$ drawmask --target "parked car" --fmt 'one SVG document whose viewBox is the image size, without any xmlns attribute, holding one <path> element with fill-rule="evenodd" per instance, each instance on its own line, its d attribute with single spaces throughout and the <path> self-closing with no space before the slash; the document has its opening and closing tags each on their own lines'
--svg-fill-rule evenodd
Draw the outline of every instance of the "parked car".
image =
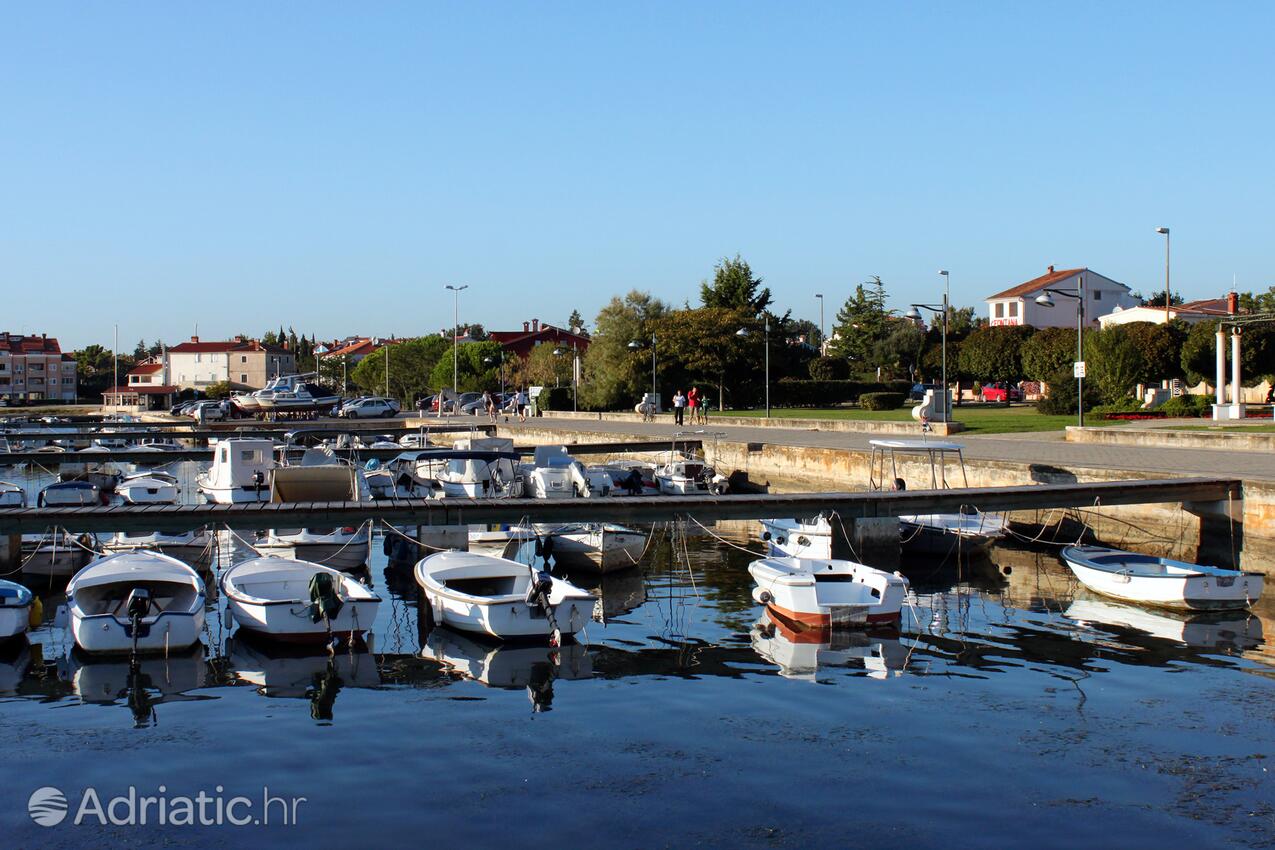
<svg viewBox="0 0 1275 850">
<path fill-rule="evenodd" d="M 941 384 L 937 383 L 916 383 L 913 386 L 909 396 L 909 401 L 919 401 L 923 400 L 927 391 L 934 390 L 936 394 L 941 393 Z"/>
<path fill-rule="evenodd" d="M 189 410 L 187 414 L 198 421 L 207 421 L 220 420 L 226 418 L 226 405 L 222 401 L 206 400 L 195 403 Z"/>
<path fill-rule="evenodd" d="M 378 397 L 369 397 L 352 400 L 346 403 L 341 408 L 340 415 L 345 418 L 394 418 L 399 412 L 399 404 L 395 400 Z"/>
<path fill-rule="evenodd" d="M 980 393 L 981 401 L 988 403 L 1005 403 L 1024 400 L 1022 392 L 1018 387 L 1001 382 L 997 382 L 992 384 L 983 386 Z"/>
</svg>

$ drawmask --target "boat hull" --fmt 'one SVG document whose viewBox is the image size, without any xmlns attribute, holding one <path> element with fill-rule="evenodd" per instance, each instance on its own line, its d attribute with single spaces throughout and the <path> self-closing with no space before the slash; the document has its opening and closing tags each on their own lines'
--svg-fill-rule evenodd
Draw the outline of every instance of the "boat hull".
<svg viewBox="0 0 1275 850">
<path fill-rule="evenodd" d="M 888 623 L 898 619 L 908 591 L 908 582 L 902 577 L 849 561 L 788 558 L 768 558 L 753 562 L 748 569 L 755 582 L 751 597 L 770 612 L 795 628 L 818 629 L 853 627 L 874 623 Z"/>
<path fill-rule="evenodd" d="M 374 624 L 380 600 L 345 601 L 336 617 L 327 625 L 323 620 L 312 622 L 309 612 L 309 603 L 302 600 L 265 603 L 247 603 L 227 596 L 227 604 L 239 628 L 271 640 L 301 644 L 323 644 L 334 638 L 361 638 Z"/>
<path fill-rule="evenodd" d="M 345 572 L 357 571 L 368 564 L 370 556 L 370 542 L 366 539 L 349 543 L 327 542 L 290 542 L 282 539 L 277 541 L 267 541 L 255 543 L 253 547 L 265 555 L 271 555 L 294 558 Z"/>
<path fill-rule="evenodd" d="M 1070 559 L 1065 559 L 1076 578 L 1087 588 L 1102 595 L 1125 601 L 1178 610 L 1201 611 L 1228 610 L 1248 607 L 1260 597 L 1263 587 L 1263 579 L 1260 575 L 1238 574 L 1233 577 L 1220 577 L 1212 575 L 1193 575 L 1178 577 L 1146 577 L 1122 574 L 1096 569 Z"/>
<path fill-rule="evenodd" d="M 21 605 L 10 605 L 0 606 L 0 640 L 11 638 L 26 632 L 30 624 L 31 604 Z"/>
<path fill-rule="evenodd" d="M 136 643 L 136 650 L 141 653 L 155 653 L 187 648 L 198 642 L 204 624 L 203 597 L 200 596 L 198 610 L 186 612 L 166 612 L 143 620 L 143 631 Z M 135 650 L 129 621 L 112 615 L 86 615 L 72 604 L 71 613 L 71 631 L 77 646 L 88 654 L 127 654 Z"/>
</svg>

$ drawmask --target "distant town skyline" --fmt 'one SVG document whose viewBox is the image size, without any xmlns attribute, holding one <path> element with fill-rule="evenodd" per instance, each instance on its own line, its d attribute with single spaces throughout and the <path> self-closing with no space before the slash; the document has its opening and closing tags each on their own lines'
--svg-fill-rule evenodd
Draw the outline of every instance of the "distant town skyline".
<svg viewBox="0 0 1275 850">
<path fill-rule="evenodd" d="M 856 284 L 879 274 L 895 308 L 935 299 L 949 268 L 953 303 L 983 309 L 983 298 L 1057 267 L 1087 266 L 1150 297 L 1164 286 L 1164 226 L 1172 228 L 1172 288 L 1191 300 L 1273 285 L 1269 206 L 1275 184 L 1269 159 L 1272 5 L 942 4 L 557 4 L 187 7 L 140 3 L 127 6 L 11 7 L 0 35 L 0 77 L 6 81 L 6 132 L 0 136 L 5 202 L 0 208 L 0 273 L 7 298 L 0 330 L 57 334 L 65 350 L 110 342 L 117 322 L 122 350 L 139 340 L 221 339 L 286 326 L 317 337 L 419 335 L 452 325 L 451 284 L 465 284 L 459 319 L 500 331 L 534 318 L 563 327 L 574 309 L 589 323 L 610 297 L 637 287 L 676 305 L 698 301 L 698 286 L 721 257 L 741 254 L 774 292 L 776 309 L 819 322 L 818 291 L 826 294 L 826 325 Z"/>
</svg>

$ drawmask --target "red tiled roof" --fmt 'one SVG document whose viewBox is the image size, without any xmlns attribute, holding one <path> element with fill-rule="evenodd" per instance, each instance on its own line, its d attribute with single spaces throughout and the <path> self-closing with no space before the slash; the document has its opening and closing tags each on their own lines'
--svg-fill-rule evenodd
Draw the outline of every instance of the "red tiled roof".
<svg viewBox="0 0 1275 850">
<path fill-rule="evenodd" d="M 1224 296 L 1223 298 L 1205 299 L 1189 302 L 1174 306 L 1172 310 L 1178 313 L 1192 313 L 1223 316 L 1229 315 L 1227 300 Z"/>
<path fill-rule="evenodd" d="M 1074 268 L 1048 272 L 1044 275 L 1011 288 L 994 295 L 988 296 L 987 300 L 1001 299 L 1022 297 L 1034 293 L 1085 270 L 1085 268 Z"/>
<path fill-rule="evenodd" d="M 179 388 L 174 386 L 131 385 L 133 386 L 113 387 L 105 389 L 102 393 L 103 395 L 112 394 L 122 394 L 133 393 L 141 395 L 156 395 L 169 394 L 177 392 Z"/>
<path fill-rule="evenodd" d="M 369 338 L 365 338 L 348 343 L 345 345 L 327 352 L 321 356 L 326 357 L 354 355 L 365 355 L 377 350 L 383 345 L 378 344 Z M 387 340 L 382 344 L 387 344 L 391 342 L 396 342 L 399 340 Z"/>
<path fill-rule="evenodd" d="M 175 345 L 167 349 L 171 353 L 224 353 L 234 351 L 268 351 L 278 353 L 289 353 L 288 349 L 279 346 L 262 343 L 256 340 L 239 341 L 209 342 L 193 340 Z"/>
<path fill-rule="evenodd" d="M 61 350 L 57 339 L 44 336 L 20 335 L 5 332 L 0 334 L 0 351 L 6 351 L 16 354 L 62 354 Z"/>
<path fill-rule="evenodd" d="M 163 371 L 163 363 L 140 363 L 127 373 L 131 375 L 135 374 L 138 375 L 152 374 Z"/>
</svg>

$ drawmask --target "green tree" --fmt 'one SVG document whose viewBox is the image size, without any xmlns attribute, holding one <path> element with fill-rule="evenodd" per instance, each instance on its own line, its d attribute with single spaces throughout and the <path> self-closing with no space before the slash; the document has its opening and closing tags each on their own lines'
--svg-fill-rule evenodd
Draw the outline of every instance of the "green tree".
<svg viewBox="0 0 1275 850">
<path fill-rule="evenodd" d="M 863 368 L 875 368 L 873 353 L 876 345 L 888 335 L 890 330 L 887 325 L 890 313 L 886 308 L 886 289 L 879 276 L 875 276 L 863 284 L 857 285 L 854 294 L 850 296 L 837 314 L 834 328 L 835 336 L 830 346 L 832 352 Z"/>
<path fill-rule="evenodd" d="M 809 319 L 794 319 L 789 322 L 788 332 L 794 339 L 804 336 L 806 343 L 818 350 L 823 340 L 818 325 Z"/>
<path fill-rule="evenodd" d="M 546 343 L 533 347 L 519 373 L 523 382 L 528 386 L 540 386 L 551 387 L 570 386 L 572 381 L 573 357 L 570 349 L 562 350 L 551 344 Z M 555 353 L 561 350 L 561 354 Z"/>
<path fill-rule="evenodd" d="M 1181 351 L 1189 327 L 1182 322 L 1176 321 L 1166 325 L 1148 322 L 1133 322 L 1122 325 L 1125 334 L 1142 354 L 1144 367 L 1137 377 L 1137 383 L 1154 384 L 1182 376 Z"/>
<path fill-rule="evenodd" d="M 430 383 L 431 372 L 442 357 L 446 354 L 450 365 L 450 345 L 448 340 L 436 335 L 388 344 L 374 351 L 358 363 L 349 374 L 351 382 L 365 392 L 376 394 L 385 392 L 386 357 L 389 361 L 389 395 L 409 403 L 419 396 L 437 391 L 439 385 Z"/>
<path fill-rule="evenodd" d="M 1023 372 L 1027 378 L 1037 381 L 1050 381 L 1060 374 L 1071 372 L 1077 356 L 1077 335 L 1075 330 L 1059 327 L 1042 328 L 1024 342 L 1021 349 Z"/>
<path fill-rule="evenodd" d="M 1238 307 L 1241 313 L 1275 313 L 1275 286 L 1270 286 L 1266 292 L 1258 293 L 1245 292 L 1238 294 Z"/>
<path fill-rule="evenodd" d="M 567 328 L 574 333 L 584 336 L 588 335 L 582 316 L 578 310 L 573 310 L 568 320 Z"/>
<path fill-rule="evenodd" d="M 764 344 L 763 319 L 752 315 L 749 308 L 705 307 L 670 311 L 657 322 L 656 331 L 662 346 L 663 357 L 669 362 L 670 372 L 681 376 L 681 383 L 709 384 L 715 387 L 718 408 L 723 410 L 726 397 L 750 397 L 755 394 L 756 376 L 764 361 Z M 775 322 L 772 318 L 772 360 L 776 343 Z M 740 329 L 748 331 L 743 337 L 737 333 Z M 732 384 L 726 384 L 729 375 Z"/>
<path fill-rule="evenodd" d="M 1032 334 L 1034 329 L 1024 326 L 989 326 L 973 331 L 962 343 L 959 356 L 959 371 L 968 377 L 983 382 L 1005 381 L 1012 382 L 1022 379 L 1024 373 L 1021 353 L 1023 344 Z"/>
<path fill-rule="evenodd" d="M 500 381 L 499 370 L 500 344 L 493 341 L 461 342 L 456 348 L 454 361 L 452 347 L 448 346 L 430 371 L 428 382 L 433 389 L 451 388 L 454 380 L 458 380 L 457 392 L 470 392 L 499 389 Z M 488 358 L 494 362 L 487 363 Z"/>
<path fill-rule="evenodd" d="M 584 375 L 580 391 L 581 404 L 588 408 L 606 410 L 632 407 L 651 386 L 651 361 L 650 340 L 657 321 L 668 312 L 668 307 L 649 293 L 633 290 L 622 298 L 617 296 L 601 309 L 596 318 L 589 348 L 583 358 Z M 629 342 L 637 341 L 641 347 L 637 352 L 629 349 Z M 657 365 L 663 346 L 656 340 Z"/>
<path fill-rule="evenodd" d="M 225 380 L 207 385 L 204 389 L 205 396 L 210 399 L 223 399 L 229 397 L 232 389 L 231 384 Z"/>
<path fill-rule="evenodd" d="M 812 359 L 808 366 L 810 377 L 816 380 L 843 380 L 849 378 L 849 370 L 847 362 L 842 358 L 826 356 Z"/>
<path fill-rule="evenodd" d="M 1090 381 L 1104 404 L 1113 404 L 1132 396 L 1136 385 L 1147 370 L 1145 358 L 1132 337 L 1122 325 L 1113 326 L 1086 334 L 1084 349 L 1087 372 L 1086 379 Z"/>
<path fill-rule="evenodd" d="M 873 360 L 880 366 L 897 373 L 905 373 L 909 379 L 914 379 L 926 344 L 926 334 L 921 328 L 909 321 L 891 321 L 888 334 L 873 347 Z"/>
<path fill-rule="evenodd" d="M 712 284 L 707 281 L 701 282 L 701 302 L 704 307 L 742 310 L 754 315 L 761 313 L 772 303 L 770 288 L 761 288 L 762 278 L 754 276 L 748 263 L 737 254 L 734 258 L 722 258 L 715 267 Z"/>
</svg>

